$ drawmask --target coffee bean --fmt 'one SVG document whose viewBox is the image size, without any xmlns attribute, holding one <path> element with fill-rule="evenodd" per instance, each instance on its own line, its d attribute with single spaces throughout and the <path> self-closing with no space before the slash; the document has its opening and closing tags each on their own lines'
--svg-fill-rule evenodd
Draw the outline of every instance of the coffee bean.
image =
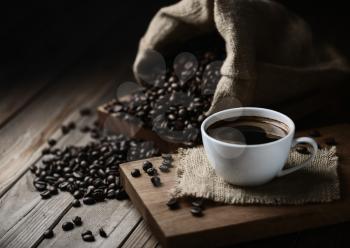
<svg viewBox="0 0 350 248">
<path fill-rule="evenodd" d="M 107 197 L 108 199 L 112 199 L 116 197 L 115 190 L 113 189 L 111 189 L 107 191 Z"/>
<path fill-rule="evenodd" d="M 68 127 L 71 131 L 72 130 L 76 128 L 76 126 L 75 122 L 72 121 L 68 123 Z"/>
<path fill-rule="evenodd" d="M 82 133 L 86 133 L 90 131 L 90 127 L 89 126 L 85 126 L 80 129 L 80 130 Z"/>
<path fill-rule="evenodd" d="M 138 169 L 134 169 L 131 173 L 132 176 L 135 177 L 140 177 L 141 175 L 140 170 Z"/>
<path fill-rule="evenodd" d="M 81 217 L 77 216 L 72 220 L 75 225 L 77 226 L 81 226 L 82 225 L 82 221 Z"/>
<path fill-rule="evenodd" d="M 313 130 L 308 134 L 312 137 L 320 137 L 321 135 L 321 133 L 317 130 Z"/>
<path fill-rule="evenodd" d="M 49 139 L 48 142 L 49 146 L 51 146 L 51 147 L 56 145 L 57 141 L 54 139 Z"/>
<path fill-rule="evenodd" d="M 192 215 L 196 217 L 200 217 L 203 216 L 203 213 L 201 208 L 199 207 L 192 207 L 190 211 Z"/>
<path fill-rule="evenodd" d="M 158 174 L 156 169 L 154 168 L 151 168 L 147 169 L 146 173 L 150 176 L 153 176 Z"/>
<path fill-rule="evenodd" d="M 47 186 L 47 188 L 48 192 L 49 191 L 51 195 L 57 195 L 58 193 L 57 187 L 56 186 L 52 186 L 51 185 Z"/>
<path fill-rule="evenodd" d="M 161 164 L 159 167 L 160 171 L 164 173 L 170 172 L 169 171 L 169 167 L 167 165 Z"/>
<path fill-rule="evenodd" d="M 47 186 L 47 183 L 43 181 L 36 181 L 35 183 L 34 181 L 34 186 L 38 191 L 42 191 L 46 190 Z"/>
<path fill-rule="evenodd" d="M 92 205 L 96 203 L 95 199 L 91 197 L 84 197 L 83 199 L 83 203 L 86 205 Z"/>
<path fill-rule="evenodd" d="M 147 172 L 147 170 L 153 167 L 153 164 L 149 161 L 148 160 L 143 162 L 143 167 L 142 167 L 145 172 Z"/>
<path fill-rule="evenodd" d="M 42 151 L 42 155 L 46 155 L 51 153 L 51 152 L 50 148 L 44 148 Z"/>
<path fill-rule="evenodd" d="M 157 187 L 161 186 L 161 181 L 159 177 L 157 176 L 153 176 L 151 179 L 151 181 L 153 185 L 153 186 Z"/>
<path fill-rule="evenodd" d="M 64 222 L 62 225 L 62 229 L 65 231 L 69 231 L 73 229 L 74 227 L 73 223 L 71 222 Z"/>
<path fill-rule="evenodd" d="M 92 114 L 92 113 L 91 109 L 87 108 L 84 108 L 80 110 L 80 115 L 83 116 L 88 116 Z"/>
<path fill-rule="evenodd" d="M 171 162 L 172 158 L 172 155 L 170 154 L 162 154 L 162 158 L 165 160 L 170 160 Z"/>
<path fill-rule="evenodd" d="M 333 146 L 337 145 L 337 143 L 335 139 L 336 138 L 330 137 L 329 138 L 325 138 L 324 140 L 325 144 L 329 146 Z"/>
<path fill-rule="evenodd" d="M 95 240 L 94 236 L 92 234 L 89 233 L 87 234 L 82 235 L 82 239 L 86 242 L 94 242 Z"/>
<path fill-rule="evenodd" d="M 118 200 L 123 200 L 128 199 L 128 196 L 125 190 L 121 189 L 117 189 L 115 193 L 117 201 Z"/>
<path fill-rule="evenodd" d="M 73 195 L 75 199 L 81 199 L 83 196 L 83 192 L 79 190 L 75 190 L 77 191 L 74 191 Z"/>
<path fill-rule="evenodd" d="M 81 204 L 79 200 L 78 199 L 74 199 L 72 203 L 72 206 L 76 208 L 81 206 Z"/>
<path fill-rule="evenodd" d="M 170 208 L 168 209 L 174 210 L 179 208 L 179 204 L 176 198 L 172 198 L 165 204 Z"/>
<path fill-rule="evenodd" d="M 54 235 L 54 233 L 52 229 L 48 229 L 44 232 L 43 237 L 46 239 L 51 239 Z"/>
<path fill-rule="evenodd" d="M 61 131 L 63 135 L 64 135 L 68 134 L 70 130 L 69 127 L 68 127 L 64 125 L 61 126 Z"/>
<path fill-rule="evenodd" d="M 202 198 L 198 199 L 197 199 L 191 202 L 191 205 L 194 207 L 198 207 L 203 209 L 204 204 L 205 200 Z"/>
<path fill-rule="evenodd" d="M 104 238 L 107 238 L 107 235 L 103 228 L 100 228 L 99 231 L 100 236 Z"/>
<path fill-rule="evenodd" d="M 49 190 L 46 190 L 42 192 L 41 191 L 40 195 L 42 199 L 49 199 L 51 196 L 51 194 Z"/>
</svg>

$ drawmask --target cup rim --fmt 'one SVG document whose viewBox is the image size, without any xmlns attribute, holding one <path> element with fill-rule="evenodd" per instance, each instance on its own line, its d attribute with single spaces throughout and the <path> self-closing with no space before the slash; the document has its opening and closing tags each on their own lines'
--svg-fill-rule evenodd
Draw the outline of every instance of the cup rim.
<svg viewBox="0 0 350 248">
<path fill-rule="evenodd" d="M 283 141 L 290 138 L 290 136 L 294 135 L 295 127 L 295 125 L 292 119 L 286 115 L 277 111 L 265 108 L 255 107 L 239 107 L 237 108 L 232 108 L 220 111 L 213 114 L 209 116 L 202 122 L 201 126 L 201 130 L 202 136 L 206 136 L 206 138 L 210 139 L 212 142 L 231 147 L 242 148 L 246 148 L 261 147 L 275 144 Z M 284 122 L 289 128 L 291 130 L 288 130 L 288 134 L 280 139 L 270 142 L 267 143 L 250 145 L 246 144 L 234 144 L 222 141 L 219 140 L 212 137 L 206 132 L 205 127 L 208 121 L 209 121 L 213 118 L 220 116 L 220 115 L 234 111 L 234 112 L 239 111 L 243 111 L 246 110 L 250 110 L 265 111 L 279 115 L 287 119 L 290 123 L 290 126 L 289 124 Z"/>
</svg>

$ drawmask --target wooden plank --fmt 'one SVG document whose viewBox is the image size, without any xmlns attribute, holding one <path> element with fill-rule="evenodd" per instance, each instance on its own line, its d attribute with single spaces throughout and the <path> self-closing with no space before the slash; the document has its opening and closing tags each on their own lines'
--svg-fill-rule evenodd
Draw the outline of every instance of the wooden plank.
<svg viewBox="0 0 350 248">
<path fill-rule="evenodd" d="M 157 246 L 158 242 L 154 236 L 152 234 L 147 224 L 144 220 L 142 220 L 123 245 L 122 248 L 144 247 L 150 248 L 154 248 Z"/>
<path fill-rule="evenodd" d="M 0 175 L 0 196 L 24 173 L 27 168 L 24 164 L 28 165 L 34 162 L 40 155 L 40 149 L 45 146 L 45 141 L 53 132 L 59 128 L 62 122 L 67 116 L 85 103 L 91 102 L 95 102 L 106 92 L 106 88 L 112 87 L 114 83 L 112 80 L 120 71 L 117 67 L 120 63 L 115 57 L 116 49 L 108 50 L 113 44 L 114 39 L 109 39 L 107 45 L 104 43 L 98 45 L 102 47 L 92 51 L 100 55 L 94 60 L 85 60 L 66 75 L 62 77 L 45 92 L 33 101 L 30 105 L 26 107 L 26 111 L 20 113 L 10 122 L 5 125 L 0 131 L 0 169 L 2 172 Z M 114 94 L 113 90 L 109 93 Z"/>
<path fill-rule="evenodd" d="M 64 216 L 54 229 L 55 236 L 51 239 L 43 240 L 38 247 L 56 247 L 54 248 L 63 247 L 119 247 L 119 245 L 129 234 L 133 229 L 136 224 L 140 221 L 141 217 L 128 199 L 124 201 L 109 200 L 92 206 L 85 206 L 78 208 L 71 208 Z M 64 232 L 61 227 L 62 223 L 65 221 L 73 219 L 76 216 L 80 216 L 84 224 L 80 227 L 76 227 L 72 232 Z M 82 239 L 81 233 L 86 230 L 91 230 L 95 237 L 96 241 L 91 243 L 84 242 Z M 99 237 L 98 229 L 102 227 L 106 231 L 108 238 Z"/>
<path fill-rule="evenodd" d="M 264 206 L 241 206 L 215 205 L 206 207 L 204 218 L 193 218 L 189 211 L 188 203 L 182 202 L 182 207 L 175 211 L 169 211 L 166 205 L 168 194 L 174 183 L 175 178 L 174 169 L 169 173 L 162 173 L 161 178 L 163 182 L 163 187 L 155 188 L 151 185 L 148 175 L 143 175 L 135 180 L 130 174 L 132 169 L 141 167 L 142 161 L 138 161 L 127 163 L 121 166 L 122 181 L 131 199 L 150 226 L 154 234 L 164 247 L 177 247 L 182 245 L 207 246 L 214 244 L 218 246 L 228 244 L 274 236 L 321 226 L 344 222 L 350 219 L 350 153 L 349 149 L 350 143 L 350 124 L 344 124 L 319 129 L 323 135 L 319 140 L 332 136 L 336 138 L 338 144 L 337 151 L 340 158 L 340 173 L 342 196 L 341 200 L 326 204 L 312 204 L 301 206 L 282 206 L 278 207 Z M 154 158 L 150 160 L 157 168 L 161 162 L 161 158 Z"/>
<path fill-rule="evenodd" d="M 0 227 L 0 237 L 4 236 L 10 230 L 22 219 L 30 214 L 33 209 L 38 208 L 38 204 L 41 202 L 41 198 L 39 194 L 36 190 L 33 185 L 33 176 L 28 170 L 7 193 L 5 193 L 1 199 L 0 204 L 0 219 L 2 224 Z M 76 130 L 67 135 L 62 137 L 58 140 L 56 147 L 65 147 L 63 146 L 87 142 L 91 138 L 85 135 Z M 77 121 L 77 126 L 87 125 L 91 124 L 95 117 L 80 118 L 78 122 L 79 115 L 76 112 L 67 117 L 66 122 L 73 121 Z M 54 135 L 50 138 L 56 138 L 60 135 L 60 131 L 54 133 Z M 41 208 L 46 205 L 40 205 Z M 70 196 L 69 193 L 65 195 Z M 61 194 L 59 198 L 62 198 Z"/>
</svg>

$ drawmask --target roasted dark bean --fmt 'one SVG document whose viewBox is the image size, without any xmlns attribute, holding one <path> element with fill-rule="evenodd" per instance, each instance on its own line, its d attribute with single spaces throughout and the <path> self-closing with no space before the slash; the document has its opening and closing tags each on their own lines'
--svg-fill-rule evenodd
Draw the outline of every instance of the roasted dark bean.
<svg viewBox="0 0 350 248">
<path fill-rule="evenodd" d="M 200 217 L 203 216 L 202 208 L 198 207 L 192 207 L 190 211 L 192 215 L 196 217 Z"/>
<path fill-rule="evenodd" d="M 116 198 L 117 200 L 121 200 L 128 199 L 128 195 L 127 195 L 126 191 L 125 191 L 122 189 L 117 189 L 115 195 L 116 193 Z"/>
<path fill-rule="evenodd" d="M 78 199 L 74 199 L 72 203 L 72 206 L 75 207 L 80 207 L 81 205 L 80 201 Z"/>
<path fill-rule="evenodd" d="M 165 164 L 161 164 L 159 167 L 160 171 L 165 173 L 168 172 L 169 172 L 169 167 L 166 165 Z"/>
<path fill-rule="evenodd" d="M 95 199 L 91 197 L 84 197 L 83 199 L 83 203 L 86 205 L 92 205 L 96 203 Z"/>
<path fill-rule="evenodd" d="M 81 217 L 77 216 L 72 220 L 75 225 L 77 226 L 81 226 L 82 225 L 82 221 Z"/>
<path fill-rule="evenodd" d="M 143 162 L 143 167 L 142 167 L 145 172 L 147 172 L 147 170 L 153 167 L 153 164 L 149 161 L 148 160 Z"/>
<path fill-rule="evenodd" d="M 63 135 L 64 135 L 68 134 L 70 130 L 69 127 L 68 127 L 64 125 L 61 126 L 61 131 Z"/>
<path fill-rule="evenodd" d="M 107 235 L 103 228 L 100 228 L 99 231 L 100 236 L 104 238 L 107 238 Z"/>
<path fill-rule="evenodd" d="M 46 239 L 51 239 L 54 235 L 54 233 L 52 229 L 48 229 L 44 232 L 43 237 Z"/>
<path fill-rule="evenodd" d="M 49 199 L 51 196 L 51 194 L 49 190 L 46 190 L 42 192 L 41 191 L 40 195 L 42 199 Z"/>
<path fill-rule="evenodd" d="M 135 177 L 140 177 L 141 175 L 140 170 L 138 169 L 134 169 L 131 173 L 132 176 Z"/>
<path fill-rule="evenodd" d="M 168 209 L 174 210 L 179 208 L 179 204 L 176 198 L 171 198 L 167 203 L 166 205 L 170 208 Z"/>
<path fill-rule="evenodd" d="M 153 185 L 153 186 L 157 187 L 161 186 L 161 181 L 159 177 L 157 176 L 153 176 L 151 179 L 151 181 Z"/>
<path fill-rule="evenodd" d="M 81 117 L 82 116 L 88 116 L 92 114 L 92 113 L 91 109 L 87 108 L 84 108 L 80 110 Z"/>
<path fill-rule="evenodd" d="M 54 139 L 49 139 L 48 142 L 49 146 L 51 146 L 51 147 L 56 145 L 57 141 Z"/>
<path fill-rule="evenodd" d="M 74 227 L 73 223 L 71 222 L 64 222 L 62 225 L 62 229 L 65 231 L 69 231 L 73 229 Z"/>
<path fill-rule="evenodd" d="M 153 176 L 158 174 L 156 169 L 154 168 L 151 168 L 147 169 L 146 173 L 150 176 Z"/>
</svg>

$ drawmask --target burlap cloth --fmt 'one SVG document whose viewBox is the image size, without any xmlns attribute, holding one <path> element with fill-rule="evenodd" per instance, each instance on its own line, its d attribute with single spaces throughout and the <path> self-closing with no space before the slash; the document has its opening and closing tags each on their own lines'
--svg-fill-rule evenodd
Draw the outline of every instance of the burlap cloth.
<svg viewBox="0 0 350 248">
<path fill-rule="evenodd" d="M 221 68 L 222 76 L 217 86 L 209 113 L 213 113 L 226 108 L 251 105 L 258 106 L 279 106 L 285 113 L 294 118 L 327 106 L 327 101 L 331 102 L 332 97 L 330 93 L 316 104 L 305 104 L 302 109 L 298 104 L 301 98 L 312 97 L 319 100 L 318 92 L 329 92 L 328 87 L 340 90 L 344 87 L 339 84 L 350 75 L 349 67 L 345 58 L 329 45 L 323 45 L 322 41 L 314 42 L 310 28 L 304 20 L 281 5 L 273 1 L 264 0 L 183 0 L 172 5 L 160 9 L 151 21 L 145 34 L 140 41 L 138 52 L 133 67 L 135 77 L 142 83 L 141 75 L 149 69 L 152 58 L 152 51 L 156 51 L 165 56 L 169 50 L 202 35 L 220 36 L 225 41 L 226 57 Z M 284 110 L 283 105 L 288 100 L 288 106 Z M 314 95 L 309 93 L 314 91 Z M 335 99 L 338 94 L 334 94 Z"/>
<path fill-rule="evenodd" d="M 203 146 L 189 149 L 180 149 L 174 160 L 174 165 L 176 168 L 176 184 L 171 194 L 176 198 L 188 196 L 200 197 L 212 200 L 216 202 L 231 204 L 258 204 L 281 205 L 295 205 L 309 203 L 317 203 L 330 202 L 340 198 L 340 190 L 337 169 L 338 160 L 335 147 L 319 150 L 314 160 L 307 166 L 292 174 L 279 178 L 277 178 L 268 183 L 261 186 L 253 187 L 240 187 L 231 185 L 215 174 L 214 170 L 208 162 Z M 287 167 L 297 164 L 306 159 L 308 155 L 304 155 L 292 150 L 288 158 Z"/>
</svg>

